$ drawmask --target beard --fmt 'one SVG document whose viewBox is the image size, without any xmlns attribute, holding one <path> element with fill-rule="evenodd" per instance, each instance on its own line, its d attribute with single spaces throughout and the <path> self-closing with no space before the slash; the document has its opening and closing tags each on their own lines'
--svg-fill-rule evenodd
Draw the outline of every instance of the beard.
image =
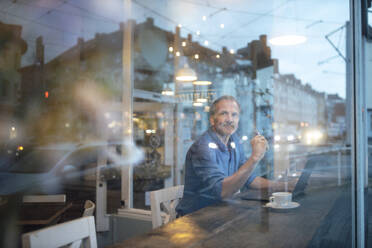
<svg viewBox="0 0 372 248">
<path fill-rule="evenodd" d="M 224 122 L 222 123 L 218 123 L 215 128 L 215 130 L 219 135 L 224 136 L 231 135 L 236 131 L 237 127 L 237 125 L 233 122 Z"/>
</svg>

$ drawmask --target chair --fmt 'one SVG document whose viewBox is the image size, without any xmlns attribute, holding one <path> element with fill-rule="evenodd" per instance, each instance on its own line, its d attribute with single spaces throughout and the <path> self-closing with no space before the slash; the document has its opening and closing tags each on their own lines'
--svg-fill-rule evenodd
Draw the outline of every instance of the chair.
<svg viewBox="0 0 372 248">
<path fill-rule="evenodd" d="M 86 217 L 82 217 L 77 219 L 52 226 L 35 231 L 23 234 L 22 237 L 22 248 L 37 248 L 62 247 L 60 246 L 73 248 L 78 247 L 82 247 L 97 248 L 96 232 L 95 227 L 94 216 L 90 216 Z"/>
<path fill-rule="evenodd" d="M 176 213 L 175 209 L 180 199 L 183 197 L 184 185 L 181 185 L 150 192 L 151 209 L 152 219 L 152 223 L 153 229 L 167 223 L 175 219 L 176 217 Z"/>
<path fill-rule="evenodd" d="M 93 215 L 95 208 L 95 204 L 90 200 L 86 200 L 84 206 L 84 211 L 82 216 L 84 217 L 85 216 L 93 216 Z"/>
</svg>

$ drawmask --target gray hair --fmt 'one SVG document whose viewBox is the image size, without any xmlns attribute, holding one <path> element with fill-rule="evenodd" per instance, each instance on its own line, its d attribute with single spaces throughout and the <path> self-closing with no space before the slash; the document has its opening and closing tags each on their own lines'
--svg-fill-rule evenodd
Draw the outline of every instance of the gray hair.
<svg viewBox="0 0 372 248">
<path fill-rule="evenodd" d="M 219 102 L 223 100 L 225 100 L 234 101 L 237 105 L 239 109 L 239 113 L 240 111 L 240 105 L 236 99 L 235 98 L 235 97 L 229 95 L 225 95 L 223 96 L 222 96 L 215 100 L 210 107 L 209 115 L 212 116 L 216 113 L 216 107 Z"/>
</svg>

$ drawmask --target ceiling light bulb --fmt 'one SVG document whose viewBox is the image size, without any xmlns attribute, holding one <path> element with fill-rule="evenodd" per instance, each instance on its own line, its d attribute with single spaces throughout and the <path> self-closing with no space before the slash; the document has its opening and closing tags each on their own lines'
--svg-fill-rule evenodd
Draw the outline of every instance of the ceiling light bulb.
<svg viewBox="0 0 372 248">
<path fill-rule="evenodd" d="M 219 53 L 218 55 L 217 53 L 216 58 L 219 59 L 220 57 Z"/>
<path fill-rule="evenodd" d="M 194 57 L 195 59 L 199 59 L 199 55 L 197 54 L 195 54 Z"/>
<path fill-rule="evenodd" d="M 182 28 L 182 24 L 178 24 L 178 27 L 181 28 Z"/>
<path fill-rule="evenodd" d="M 206 103 L 207 101 L 207 99 L 205 98 L 200 98 L 196 99 L 196 102 L 202 103 Z"/>
<path fill-rule="evenodd" d="M 174 93 L 171 89 L 167 88 L 163 90 L 161 94 L 164 95 L 169 96 L 173 96 L 174 94 Z"/>
<path fill-rule="evenodd" d="M 194 81 L 193 84 L 196 85 L 210 85 L 213 83 L 210 81 Z"/>
<path fill-rule="evenodd" d="M 220 24 L 220 28 L 223 29 L 224 28 L 224 24 Z"/>
<path fill-rule="evenodd" d="M 184 40 L 182 43 L 183 48 L 184 47 L 186 46 L 186 42 Z"/>
<path fill-rule="evenodd" d="M 200 35 L 200 31 L 198 31 L 200 30 L 196 31 L 196 35 L 200 36 L 198 35 Z"/>
<path fill-rule="evenodd" d="M 173 47 L 169 47 L 169 52 L 173 52 Z"/>
<path fill-rule="evenodd" d="M 176 80 L 178 81 L 187 82 L 191 82 L 197 80 L 197 76 L 195 72 L 195 71 L 188 67 L 187 63 L 184 68 L 179 69 L 176 73 Z"/>
<path fill-rule="evenodd" d="M 234 49 L 230 49 L 230 54 L 234 54 L 235 53 Z"/>
<path fill-rule="evenodd" d="M 180 56 L 180 52 L 178 50 L 176 53 L 176 56 Z"/>
<path fill-rule="evenodd" d="M 207 17 L 205 16 L 203 16 L 202 19 L 204 21 L 206 21 Z"/>
</svg>

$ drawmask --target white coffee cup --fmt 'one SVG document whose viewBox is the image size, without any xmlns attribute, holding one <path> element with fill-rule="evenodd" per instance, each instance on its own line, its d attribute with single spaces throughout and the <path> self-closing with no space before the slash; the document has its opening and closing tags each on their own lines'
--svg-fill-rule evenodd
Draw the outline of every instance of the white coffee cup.
<svg viewBox="0 0 372 248">
<path fill-rule="evenodd" d="M 292 193 L 288 192 L 276 192 L 272 194 L 272 195 L 269 199 L 271 203 L 277 206 L 282 207 L 288 206 L 292 201 Z"/>
</svg>

